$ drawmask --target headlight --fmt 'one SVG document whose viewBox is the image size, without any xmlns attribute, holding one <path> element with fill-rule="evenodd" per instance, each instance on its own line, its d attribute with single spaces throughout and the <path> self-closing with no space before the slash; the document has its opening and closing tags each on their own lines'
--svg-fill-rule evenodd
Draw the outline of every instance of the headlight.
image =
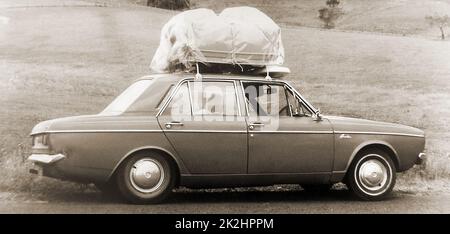
<svg viewBox="0 0 450 234">
<path fill-rule="evenodd" d="M 41 134 L 33 136 L 33 147 L 40 148 L 46 148 L 48 147 L 47 136 L 46 134 Z"/>
</svg>

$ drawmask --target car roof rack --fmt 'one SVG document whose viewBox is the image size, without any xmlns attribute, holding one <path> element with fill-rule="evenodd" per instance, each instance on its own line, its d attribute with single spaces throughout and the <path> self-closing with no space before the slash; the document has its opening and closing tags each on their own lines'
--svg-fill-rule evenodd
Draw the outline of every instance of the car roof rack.
<svg viewBox="0 0 450 234">
<path fill-rule="evenodd" d="M 266 79 L 279 78 L 280 78 L 289 74 L 290 74 L 290 70 L 288 67 L 273 65 L 269 65 L 255 71 L 255 75 L 259 75 L 261 76 L 266 75 Z"/>
<path fill-rule="evenodd" d="M 264 77 L 268 80 L 275 78 L 281 78 L 286 75 L 290 74 L 290 69 L 287 67 L 276 65 L 266 65 L 264 66 L 260 65 L 238 64 L 226 64 L 218 63 L 210 64 L 212 63 L 205 64 L 200 62 L 196 62 L 192 69 L 186 72 L 195 73 L 195 79 L 201 79 L 203 74 L 224 74 L 235 75 L 260 76 Z"/>
</svg>

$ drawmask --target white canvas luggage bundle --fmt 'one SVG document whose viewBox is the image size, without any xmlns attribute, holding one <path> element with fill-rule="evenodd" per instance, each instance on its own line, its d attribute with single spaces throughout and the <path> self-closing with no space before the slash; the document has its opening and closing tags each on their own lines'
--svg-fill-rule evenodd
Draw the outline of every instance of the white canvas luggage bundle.
<svg viewBox="0 0 450 234">
<path fill-rule="evenodd" d="M 155 54 L 151 63 L 151 69 L 157 72 L 172 72 L 180 70 L 188 70 L 197 63 L 210 64 L 230 64 L 243 66 L 248 65 L 259 67 L 269 65 L 282 65 L 284 61 L 284 50 L 281 38 L 281 29 L 273 20 L 259 10 L 249 7 L 237 7 L 224 9 L 218 16 L 214 11 L 207 9 L 199 9 L 182 12 L 170 19 L 162 29 L 161 33 L 160 44 Z"/>
</svg>

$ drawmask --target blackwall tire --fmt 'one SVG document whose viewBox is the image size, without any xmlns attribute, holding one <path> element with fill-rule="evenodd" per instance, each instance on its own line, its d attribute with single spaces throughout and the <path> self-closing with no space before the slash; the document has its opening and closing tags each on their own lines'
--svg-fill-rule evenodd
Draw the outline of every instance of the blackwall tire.
<svg viewBox="0 0 450 234">
<path fill-rule="evenodd" d="M 371 150 L 369 151 L 365 151 L 357 155 L 353 161 L 347 175 L 347 184 L 350 190 L 360 199 L 369 201 L 374 200 L 381 200 L 386 198 L 391 193 L 396 181 L 396 167 L 392 160 L 388 155 L 388 154 L 380 150 Z"/>
<path fill-rule="evenodd" d="M 132 203 L 139 204 L 153 204 L 163 202 L 171 192 L 175 183 L 175 175 L 173 165 L 162 155 L 152 152 L 142 152 L 134 155 L 127 159 L 121 166 L 118 171 L 117 178 L 118 187 L 121 193 L 126 200 Z"/>
</svg>

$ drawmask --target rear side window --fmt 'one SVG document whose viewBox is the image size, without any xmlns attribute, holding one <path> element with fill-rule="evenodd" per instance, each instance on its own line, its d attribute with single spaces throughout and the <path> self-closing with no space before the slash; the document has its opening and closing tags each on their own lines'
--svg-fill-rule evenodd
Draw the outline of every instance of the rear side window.
<svg viewBox="0 0 450 234">
<path fill-rule="evenodd" d="M 199 115 L 203 116 L 207 115 L 222 116 L 237 116 L 238 112 L 236 95 L 234 82 L 190 82 L 190 91 L 192 99 L 192 107 L 193 115 Z"/>
<path fill-rule="evenodd" d="M 141 80 L 134 83 L 127 88 L 100 113 L 102 115 L 119 115 L 126 111 L 152 84 L 154 80 L 145 79 L 147 80 Z"/>
<path fill-rule="evenodd" d="M 158 111 L 170 96 L 171 92 L 173 91 L 174 85 L 170 85 L 168 89 L 166 91 L 163 96 L 158 103 L 157 102 L 156 109 L 158 109 Z"/>
<path fill-rule="evenodd" d="M 178 89 L 161 115 L 183 115 L 206 116 L 237 116 L 239 113 L 239 109 L 237 103 L 237 99 L 234 82 L 224 81 L 214 81 L 194 82 L 190 81 L 182 84 Z"/>
<path fill-rule="evenodd" d="M 185 115 L 191 115 L 191 109 L 189 93 L 187 81 L 180 86 L 167 106 L 162 114 L 168 116 L 172 115 L 176 116 Z"/>
</svg>

